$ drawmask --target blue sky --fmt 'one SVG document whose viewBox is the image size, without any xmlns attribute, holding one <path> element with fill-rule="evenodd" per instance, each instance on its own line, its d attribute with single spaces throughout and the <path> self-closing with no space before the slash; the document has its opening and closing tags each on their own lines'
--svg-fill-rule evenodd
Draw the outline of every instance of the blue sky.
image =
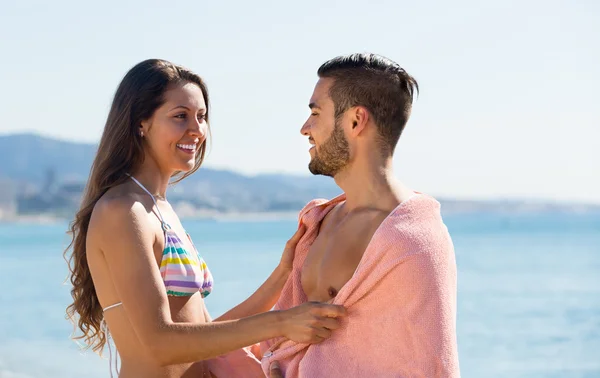
<svg viewBox="0 0 600 378">
<path fill-rule="evenodd" d="M 307 174 L 308 144 L 298 131 L 309 113 L 307 104 L 316 80 L 316 70 L 323 61 L 340 54 L 366 51 L 380 53 L 398 62 L 420 82 L 421 92 L 395 158 L 395 168 L 400 178 L 415 189 L 437 195 L 465 198 L 535 198 L 600 202 L 600 109 L 597 104 L 600 79 L 600 4 L 591 0 L 568 1 L 435 1 L 421 2 L 381 1 L 312 1 L 296 2 L 206 2 L 106 1 L 93 3 L 69 1 L 49 2 L 4 2 L 0 7 L 0 49 L 2 56 L 0 103 L 0 134 L 29 131 L 69 140 L 95 142 L 99 139 L 112 96 L 122 76 L 135 63 L 154 56 L 190 67 L 206 79 L 212 99 L 213 145 L 206 164 L 250 174 L 262 172 L 285 172 Z"/>
</svg>

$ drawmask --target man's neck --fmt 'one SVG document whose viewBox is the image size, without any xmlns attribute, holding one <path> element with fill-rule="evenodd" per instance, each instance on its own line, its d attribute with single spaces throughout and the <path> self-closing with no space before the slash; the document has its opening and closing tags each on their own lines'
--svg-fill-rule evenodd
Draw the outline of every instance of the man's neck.
<svg viewBox="0 0 600 378">
<path fill-rule="evenodd" d="M 349 212 L 355 209 L 364 208 L 378 209 L 384 211 L 391 211 L 413 194 L 413 192 L 401 183 L 395 176 L 393 172 L 392 160 L 391 158 L 384 161 L 375 162 L 354 162 L 335 177 L 336 184 L 343 190 L 346 196 L 345 209 Z"/>
</svg>

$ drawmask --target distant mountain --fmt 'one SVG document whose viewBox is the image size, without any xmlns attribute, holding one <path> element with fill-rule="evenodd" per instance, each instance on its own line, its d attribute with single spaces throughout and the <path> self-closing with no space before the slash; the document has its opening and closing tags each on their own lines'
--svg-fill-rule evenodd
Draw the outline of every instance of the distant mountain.
<svg viewBox="0 0 600 378">
<path fill-rule="evenodd" d="M 93 144 L 61 141 L 33 134 L 0 135 L 0 219 L 3 211 L 16 207 L 17 214 L 47 212 L 54 214 L 70 214 L 77 208 L 81 192 L 87 179 L 97 146 Z M 331 178 L 320 176 L 304 176 L 284 174 L 264 174 L 249 176 L 230 171 L 203 167 L 194 174 L 169 190 L 170 202 L 181 205 L 190 210 L 192 215 L 200 211 L 223 213 L 266 212 L 296 212 L 313 198 L 331 198 L 342 193 Z M 512 200 L 472 201 L 461 201 L 440 199 L 444 212 L 504 212 L 508 213 L 527 212 L 600 212 L 600 205 L 576 205 Z M 11 205 L 17 198 L 17 205 Z"/>
<path fill-rule="evenodd" d="M 196 206 L 222 211 L 281 211 L 298 210 L 311 199 L 317 197 L 333 197 L 341 192 L 332 179 L 325 177 L 288 175 L 282 174 L 268 174 L 249 176 L 230 171 L 202 167 L 197 172 L 172 188 L 170 198 L 174 200 L 186 201 Z M 8 179 L 18 183 L 31 185 L 41 190 L 53 183 L 83 183 L 87 180 L 92 162 L 97 148 L 95 144 L 67 142 L 32 134 L 0 135 L 0 178 Z"/>
<path fill-rule="evenodd" d="M 89 173 L 90 166 L 97 147 L 91 144 L 76 143 L 57 140 L 30 134 L 16 134 L 14 135 L 0 136 L 0 177 L 33 183 L 39 183 L 45 180 L 49 169 L 54 169 L 59 174 L 59 178 L 64 179 L 85 180 Z"/>
</svg>

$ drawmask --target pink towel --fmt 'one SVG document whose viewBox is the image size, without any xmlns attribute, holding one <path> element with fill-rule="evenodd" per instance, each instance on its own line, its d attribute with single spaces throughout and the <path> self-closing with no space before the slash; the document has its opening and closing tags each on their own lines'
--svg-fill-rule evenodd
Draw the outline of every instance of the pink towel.
<svg viewBox="0 0 600 378">
<path fill-rule="evenodd" d="M 208 367 L 212 374 L 218 378 L 263 378 L 264 376 L 260 367 L 260 363 L 252 353 L 251 354 L 250 348 L 243 348 L 218 357 L 213 359 L 207 360 Z"/>
<path fill-rule="evenodd" d="M 307 345 L 280 338 L 261 343 L 263 372 L 268 376 L 270 363 L 278 360 L 286 378 L 294 378 L 419 377 L 460 377 L 456 337 L 456 267 L 453 245 L 440 214 L 440 205 L 434 198 L 423 194 L 416 194 L 396 208 L 383 222 L 372 238 L 352 278 L 340 290 L 332 302 L 348 308 L 348 315 L 342 322 L 342 327 L 333 333 L 332 337 L 319 344 Z M 300 280 L 301 269 L 309 248 L 317 236 L 320 222 L 335 205 L 346 198 L 342 195 L 330 201 L 313 200 L 300 212 L 300 222 L 306 224 L 307 230 L 297 246 L 293 270 L 274 309 L 287 309 L 307 301 Z"/>
</svg>

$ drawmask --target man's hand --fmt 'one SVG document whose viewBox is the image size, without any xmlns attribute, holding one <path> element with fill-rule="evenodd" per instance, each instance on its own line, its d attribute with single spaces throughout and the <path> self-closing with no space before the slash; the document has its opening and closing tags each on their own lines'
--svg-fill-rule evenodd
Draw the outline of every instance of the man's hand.
<svg viewBox="0 0 600 378">
<path fill-rule="evenodd" d="M 269 378 L 284 378 L 283 374 L 277 361 L 274 361 L 270 366 L 270 373 Z"/>
</svg>

